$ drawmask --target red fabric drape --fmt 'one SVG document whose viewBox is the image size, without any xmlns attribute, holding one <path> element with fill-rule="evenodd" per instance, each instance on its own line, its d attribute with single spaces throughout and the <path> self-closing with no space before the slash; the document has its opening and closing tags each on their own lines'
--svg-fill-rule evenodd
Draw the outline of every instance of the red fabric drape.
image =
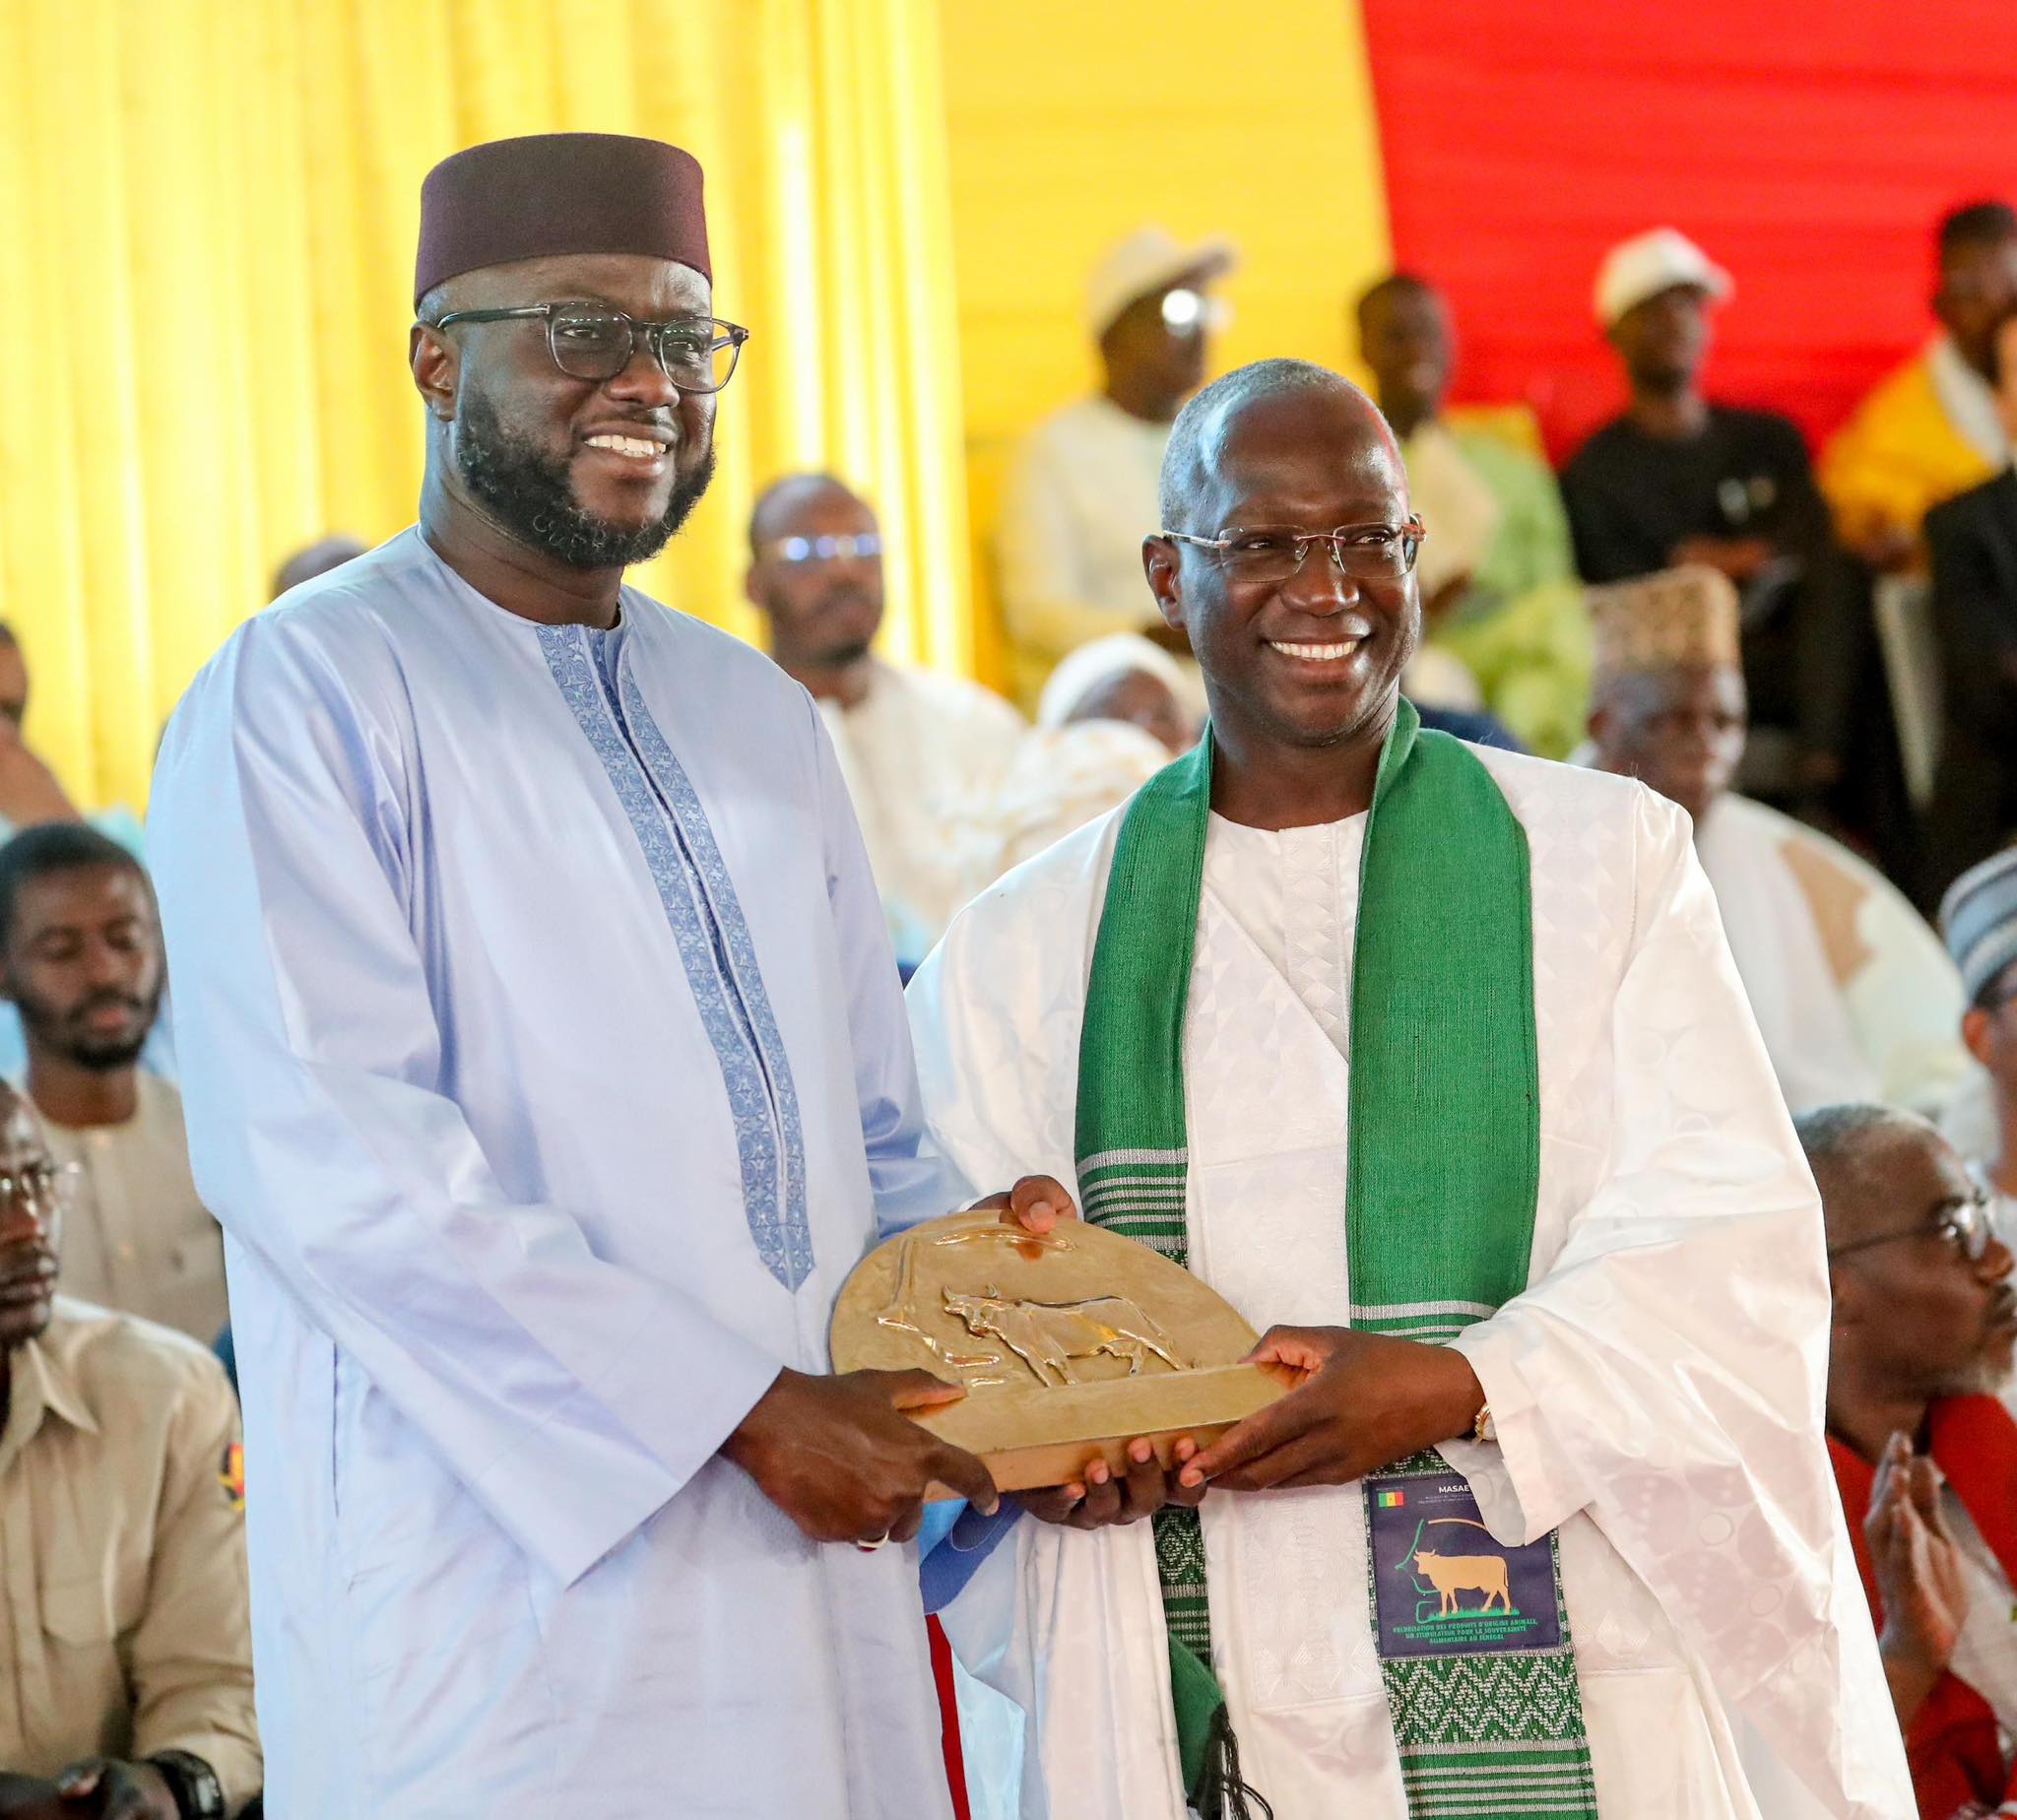
<svg viewBox="0 0 2017 1820">
<path fill-rule="evenodd" d="M 951 1654 L 947 1640 L 937 1615 L 926 1617 L 931 1663 L 942 1716 L 942 1744 L 955 1820 L 971 1820 L 964 1765 Z"/>
<path fill-rule="evenodd" d="M 1711 390 L 1727 401 L 1786 410 L 1816 437 L 1838 424 L 1871 381 L 1928 335 L 1932 224 L 1952 204 L 1996 193 L 2017 201 L 2017 5 L 2005 0 L 1695 0 L 1690 7 L 1659 8 L 1585 0 L 1362 0 L 1398 262 L 1442 283 L 1452 296 L 1461 338 L 1459 397 L 1532 404 L 1558 457 L 1619 406 L 1622 397 L 1589 301 L 1596 264 L 1608 244 L 1651 226 L 1679 227 L 1735 275 L 1738 294 L 1720 320 Z"/>
<path fill-rule="evenodd" d="M 2006 1777 L 1995 1716 L 1983 1696 L 1951 1673 L 1944 1674 L 1915 1719 L 1905 1740 L 1922 1820 L 1946 1820 L 1965 1807 L 1973 1811 L 2017 1797 L 2017 1779 Z M 1963 1395 L 1935 1401 L 1928 1410 L 1929 1452 L 2007 1576 L 2017 1580 L 2017 1425 L 1998 1398 Z M 1874 1620 L 1881 1626 L 1883 1614 L 1864 1529 L 1874 1486 L 1874 1469 L 1831 1434 L 1827 1443 L 1859 1574 Z"/>
</svg>

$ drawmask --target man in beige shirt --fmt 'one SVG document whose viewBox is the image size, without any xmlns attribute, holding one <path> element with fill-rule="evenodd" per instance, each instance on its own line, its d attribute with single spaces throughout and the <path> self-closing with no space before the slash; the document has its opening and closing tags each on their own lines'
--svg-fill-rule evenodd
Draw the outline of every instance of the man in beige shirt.
<svg viewBox="0 0 2017 1820">
<path fill-rule="evenodd" d="M 1142 577 L 1142 539 L 1159 529 L 1158 479 L 1172 420 L 1206 375 L 1211 334 L 1225 319 L 1225 307 L 1210 290 L 1235 264 L 1232 245 L 1216 238 L 1189 245 L 1159 227 L 1143 226 L 1108 248 L 1086 281 L 1083 322 L 1097 350 L 1101 386 L 1035 424 L 1016 450 L 1007 477 L 996 540 L 1001 597 L 1020 702 L 1032 708 L 1051 670 L 1075 647 L 1111 632 L 1132 630 L 1166 636 Z"/>
<path fill-rule="evenodd" d="M 138 862 L 116 843 L 87 825 L 48 823 L 17 835 L 0 850 L 0 989 L 17 1004 L 28 1047 L 28 1093 L 43 1119 L 54 1160 L 75 1169 L 75 1193 L 63 1235 L 61 1266 L 67 1294 L 171 1327 L 209 1345 L 228 1319 L 221 1230 L 198 1198 L 190 1171 L 179 1091 L 138 1063 L 159 1011 L 163 984 L 163 946 L 152 889 Z"/>
<path fill-rule="evenodd" d="M 56 1242 L 65 1183 L 25 1101 L 0 1083 L 0 1820 L 99 1816 L 106 1820 L 226 1820 L 257 1793 L 263 1772 L 254 1717 L 242 1511 L 242 1461 L 236 1407 L 218 1362 L 200 1346 L 153 1325 L 56 1298 Z"/>
</svg>

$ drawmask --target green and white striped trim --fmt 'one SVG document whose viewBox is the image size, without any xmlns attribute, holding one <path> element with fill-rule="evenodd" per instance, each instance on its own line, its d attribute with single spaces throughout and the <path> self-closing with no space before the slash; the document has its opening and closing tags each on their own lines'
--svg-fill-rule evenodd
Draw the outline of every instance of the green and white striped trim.
<svg viewBox="0 0 2017 1820">
<path fill-rule="evenodd" d="M 1122 1148 L 1102 1151 L 1083 1158 L 1077 1167 L 1082 1213 L 1087 1220 L 1116 1230 L 1179 1264 L 1184 1264 L 1188 1154 L 1186 1149 Z"/>
<path fill-rule="evenodd" d="M 1588 1816 L 1595 1811 L 1594 1785 L 1582 1761 L 1563 1761 L 1556 1770 L 1516 1778 L 1505 1778 L 1493 1770 L 1476 1766 L 1454 1767 L 1432 1780 L 1408 1779 L 1404 1787 L 1413 1820 L 1538 1820 L 1543 1816 Z"/>
<path fill-rule="evenodd" d="M 1595 1790 L 1588 1754 L 1581 1742 L 1565 1745 L 1541 1741 L 1510 1739 L 1487 1743 L 1443 1745 L 1402 1751 L 1403 1779 L 1411 1815 L 1416 1819 L 1487 1816 L 1492 1820 L 1525 1820 L 1529 1816 L 1589 1815 L 1595 1811 Z"/>
<path fill-rule="evenodd" d="M 1349 1312 L 1353 1328 L 1388 1336 L 1433 1343 L 1444 1341 L 1496 1312 L 1490 1305 L 1468 1300 L 1448 1299 L 1375 1305 L 1352 1304 Z"/>
</svg>

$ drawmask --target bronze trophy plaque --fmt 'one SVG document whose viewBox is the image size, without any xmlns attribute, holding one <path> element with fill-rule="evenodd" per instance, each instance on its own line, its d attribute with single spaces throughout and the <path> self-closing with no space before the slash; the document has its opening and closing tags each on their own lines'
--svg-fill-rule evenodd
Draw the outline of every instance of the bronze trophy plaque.
<svg viewBox="0 0 2017 1820">
<path fill-rule="evenodd" d="M 1030 1234 L 993 1210 L 950 1214 L 914 1227 L 876 1248 L 851 1274 L 837 1301 L 829 1337 L 835 1370 L 922 1368 L 966 1388 L 964 1400 L 913 1414 L 936 1434 L 981 1457 L 1004 1492 L 1074 1481 L 1098 1454 L 1121 1473 L 1129 1440 L 1148 1437 L 1165 1466 L 1178 1440 L 1188 1435 L 1202 1445 L 1284 1393 L 1284 1381 L 1263 1367 L 1238 1363 L 1258 1340 L 1253 1329 L 1204 1281 L 1139 1243 L 1076 1219 L 1061 1220 L 1048 1235 Z"/>
</svg>

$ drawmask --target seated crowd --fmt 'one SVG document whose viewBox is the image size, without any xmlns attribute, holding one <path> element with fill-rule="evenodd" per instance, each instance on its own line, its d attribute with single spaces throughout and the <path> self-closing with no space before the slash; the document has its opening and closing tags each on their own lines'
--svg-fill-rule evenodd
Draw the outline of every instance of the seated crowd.
<svg viewBox="0 0 2017 1820">
<path fill-rule="evenodd" d="M 1704 386 L 1714 311 L 1733 281 L 1683 235 L 1661 228 L 1611 250 L 1594 281 L 1594 313 L 1621 365 L 1630 403 L 1553 474 L 1521 411 L 1451 406 L 1457 328 L 1433 282 L 1397 272 L 1355 299 L 1358 349 L 1404 454 L 1418 516 L 1425 641 L 1403 680 L 1427 726 L 1638 778 L 1687 811 L 1743 988 L 1820 1189 L 1835 1309 L 1827 1409 L 1830 1448 L 1921 1805 L 1928 1820 L 1998 1811 L 2017 1794 L 2017 1426 L 2010 1411 L 2017 1313 L 2008 1218 L 2017 1194 L 2017 212 L 1986 202 L 1953 212 L 1936 236 L 1935 336 L 1870 397 L 1815 463 L 1787 418 L 1718 402 Z M 223 1237 L 193 1182 L 177 1090 L 162 939 L 138 822 L 120 812 L 84 819 L 21 733 L 29 677 L 14 635 L 0 635 L 0 1815 L 225 1816 L 252 1811 L 260 1790 Z M 1016 699 L 882 658 L 883 552 L 876 505 L 830 473 L 777 477 L 751 511 L 747 588 L 774 661 L 813 697 L 854 806 L 899 963 L 908 975 L 962 908 L 1011 869 L 1122 802 L 1204 733 L 1201 674 L 1144 586 L 1140 554 L 1170 423 L 1204 379 L 1231 247 L 1139 229 L 1091 275 L 1085 315 L 1103 385 L 1036 428 L 1015 461 L 999 529 L 999 585 Z M 1937 768 L 1917 812 L 1903 795 L 1873 602 L 1895 581 L 1917 588 L 1940 658 Z M 333 537 L 289 559 L 278 592 L 363 552 Z"/>
</svg>

